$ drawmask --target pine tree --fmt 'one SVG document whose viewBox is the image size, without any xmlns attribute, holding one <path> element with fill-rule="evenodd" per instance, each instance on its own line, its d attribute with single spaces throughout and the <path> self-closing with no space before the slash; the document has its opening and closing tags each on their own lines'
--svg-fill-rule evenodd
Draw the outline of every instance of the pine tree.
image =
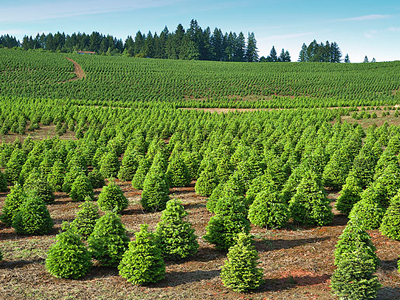
<svg viewBox="0 0 400 300">
<path fill-rule="evenodd" d="M 65 166 L 62 162 L 61 160 L 56 160 L 52 167 L 49 175 L 48 173 L 47 180 L 54 191 L 62 191 L 62 187 L 64 182 L 65 176 Z"/>
<path fill-rule="evenodd" d="M 17 234 L 32 235 L 40 235 L 47 234 L 53 227 L 53 222 L 50 216 L 50 214 L 45 204 L 41 198 L 37 196 L 31 196 L 21 204 L 18 212 L 15 217 L 13 221 L 12 226 L 15 230 Z"/>
<path fill-rule="evenodd" d="M 72 185 L 78 176 L 86 176 L 85 172 L 80 168 L 75 166 L 74 166 L 66 173 L 62 187 L 62 191 L 66 193 L 70 193 Z"/>
<path fill-rule="evenodd" d="M 250 235 L 242 232 L 238 234 L 235 245 L 229 248 L 229 251 L 227 255 L 227 259 L 221 271 L 221 278 L 224 285 L 225 286 L 237 292 L 244 292 L 258 288 L 263 282 L 263 270 L 257 267 L 259 256 L 255 248 L 252 244 L 252 239 Z"/>
<path fill-rule="evenodd" d="M 161 255 L 161 251 L 158 246 L 152 233 L 148 232 L 148 225 L 142 224 L 138 233 L 135 232 L 136 240 L 129 243 L 129 249 L 124 254 L 118 267 L 120 276 L 121 276 L 134 284 L 145 284 L 157 282 L 164 278 L 164 275 L 166 271 L 166 267 Z"/>
<path fill-rule="evenodd" d="M 195 188 L 196 194 L 203 196 L 210 196 L 215 187 L 219 184 L 215 170 L 215 165 L 212 161 L 208 161 L 205 168 L 201 173 L 195 185 Z"/>
<path fill-rule="evenodd" d="M 128 207 L 128 199 L 124 195 L 120 187 L 112 180 L 108 185 L 104 187 L 99 196 L 98 201 L 99 206 L 102 211 L 113 211 L 119 213 Z"/>
<path fill-rule="evenodd" d="M 289 221 L 290 213 L 287 204 L 283 202 L 282 198 L 279 196 L 278 192 L 272 193 L 265 191 L 261 191 L 256 197 L 254 202 L 250 205 L 249 210 L 248 218 L 252 224 L 262 227 L 273 228 L 280 228 L 284 226 Z"/>
<path fill-rule="evenodd" d="M 343 253 L 351 253 L 357 250 L 361 250 L 367 254 L 374 262 L 374 271 L 378 269 L 379 260 L 376 255 L 376 249 L 372 242 L 370 237 L 366 231 L 362 227 L 360 223 L 356 220 L 349 220 L 341 236 L 340 236 L 336 245 L 335 253 L 335 259 L 334 263 L 337 267 L 343 260 Z"/>
<path fill-rule="evenodd" d="M 127 181 L 132 181 L 137 169 L 138 169 L 139 163 L 138 154 L 133 151 L 129 151 L 131 152 L 126 151 L 123 157 L 120 170 L 119 169 L 118 177 L 120 180 Z"/>
<path fill-rule="evenodd" d="M 39 197 L 47 204 L 53 204 L 55 200 L 55 196 L 52 188 L 45 178 L 41 177 L 39 173 L 35 172 L 35 170 L 32 171 L 32 172 L 26 180 L 24 184 L 24 189 L 29 195 L 33 194 Z"/>
<path fill-rule="evenodd" d="M 341 299 L 355 300 L 364 299 L 375 299 L 377 292 L 381 286 L 376 275 L 374 276 L 375 269 L 374 260 L 366 253 L 359 249 L 353 250 L 355 251 L 343 253 L 341 260 L 338 265 L 331 278 L 331 288 L 333 293 Z"/>
<path fill-rule="evenodd" d="M 183 205 L 178 200 L 172 199 L 167 202 L 166 209 L 162 212 L 161 221 L 156 225 L 155 236 L 161 250 L 162 255 L 167 258 L 172 260 L 185 258 L 194 255 L 197 251 L 199 246 L 197 241 L 197 237 L 194 233 L 194 230 L 189 222 L 182 220 L 187 216 L 187 212 L 184 209 Z"/>
<path fill-rule="evenodd" d="M 19 177 L 22 169 L 22 167 L 25 161 L 25 152 L 22 150 L 17 148 L 13 151 L 9 160 L 6 165 L 5 170 L 5 174 L 7 178 L 7 181 L 11 183 L 15 183 L 19 181 Z"/>
<path fill-rule="evenodd" d="M 289 207 L 293 220 L 302 224 L 309 225 L 315 225 L 322 226 L 330 223 L 333 219 L 333 214 L 331 209 L 330 202 L 325 193 L 317 177 L 314 172 L 310 171 L 304 174 L 304 176 L 296 190 L 296 193 L 289 202 Z"/>
<path fill-rule="evenodd" d="M 7 179 L 4 173 L 0 171 L 0 192 L 7 192 Z"/>
<path fill-rule="evenodd" d="M 340 195 L 337 200 L 336 207 L 341 213 L 348 215 L 353 207 L 361 198 L 362 189 L 358 186 L 358 182 L 354 177 L 349 175 L 347 179 L 346 178 L 346 183 L 343 187 L 342 192 L 341 190 Z"/>
<path fill-rule="evenodd" d="M 382 234 L 392 239 L 396 240 L 400 240 L 400 196 L 398 193 L 396 196 L 391 199 L 390 204 L 387 210 L 386 211 L 379 229 Z"/>
<path fill-rule="evenodd" d="M 250 233 L 250 223 L 247 218 L 247 210 L 244 203 L 244 199 L 240 199 L 239 197 L 232 197 L 228 198 L 221 198 L 218 202 L 215 209 L 216 215 L 211 218 L 206 228 L 206 235 L 202 238 L 210 243 L 215 245 L 218 250 L 228 250 L 233 245 L 234 245 L 237 234 L 243 231 L 246 233 Z"/>
<path fill-rule="evenodd" d="M 168 166 L 166 174 L 167 179 L 171 187 L 176 187 L 187 186 L 190 184 L 191 180 L 189 172 L 187 167 L 181 155 L 182 154 L 178 154 L 174 156 L 168 165 Z"/>
<path fill-rule="evenodd" d="M 14 220 L 16 215 L 19 211 L 22 204 L 27 198 L 27 196 L 22 186 L 18 184 L 17 184 L 12 187 L 10 192 L 7 196 L 4 202 L 4 205 L 2 210 L 3 214 L 0 216 L 0 220 L 8 226 L 11 226 Z"/>
<path fill-rule="evenodd" d="M 101 172 L 96 168 L 95 168 L 88 174 L 88 178 L 91 184 L 94 189 L 98 188 L 102 188 L 105 184 L 105 181 L 103 176 Z"/>
<path fill-rule="evenodd" d="M 97 203 L 93 201 L 90 197 L 86 197 L 85 201 L 79 205 L 80 210 L 78 211 L 75 219 L 69 224 L 69 228 L 75 233 L 80 234 L 85 240 L 90 236 L 94 229 L 95 225 L 97 221 L 100 217 Z"/>
<path fill-rule="evenodd" d="M 349 214 L 349 220 L 357 220 L 365 230 L 370 230 L 379 228 L 383 217 L 385 213 L 385 209 L 381 206 L 379 202 L 376 201 L 374 195 L 369 192 L 367 189 L 361 196 L 361 200 L 355 204 Z"/>
<path fill-rule="evenodd" d="M 94 258 L 100 261 L 103 266 L 117 266 L 128 247 L 129 239 L 126 234 L 125 228 L 119 216 L 113 212 L 106 212 L 106 214 L 99 219 L 98 219 L 92 232 L 88 239 L 89 250 Z"/>
<path fill-rule="evenodd" d="M 86 175 L 79 175 L 74 181 L 71 187 L 71 190 L 69 194 L 72 200 L 75 201 L 84 201 L 86 197 L 88 197 L 92 199 L 94 199 L 93 187 L 92 186 L 89 180 Z"/>
<path fill-rule="evenodd" d="M 167 181 L 165 175 L 161 170 L 161 168 L 155 167 L 150 169 L 149 173 L 147 174 L 143 185 L 143 189 L 141 201 L 142 207 L 147 211 L 159 211 L 165 209 L 167 203 L 169 199 L 169 189 Z"/>
<path fill-rule="evenodd" d="M 58 278 L 66 278 L 77 279 L 83 276 L 85 276 L 92 266 L 91 256 L 86 247 L 81 240 L 79 235 L 67 231 L 61 234 L 57 235 L 57 240 L 55 244 L 51 246 L 47 254 L 46 263 L 46 269 L 54 276 Z"/>
<path fill-rule="evenodd" d="M 137 170 L 132 180 L 132 187 L 136 189 L 141 190 L 143 189 L 143 185 L 147 174 L 148 173 L 151 166 L 151 164 L 147 159 L 143 158 L 139 161 L 139 165 Z"/>
<path fill-rule="evenodd" d="M 115 152 L 113 151 L 109 151 L 104 154 L 100 162 L 100 171 L 104 177 L 105 178 L 116 178 L 120 167 L 118 158 Z"/>
</svg>

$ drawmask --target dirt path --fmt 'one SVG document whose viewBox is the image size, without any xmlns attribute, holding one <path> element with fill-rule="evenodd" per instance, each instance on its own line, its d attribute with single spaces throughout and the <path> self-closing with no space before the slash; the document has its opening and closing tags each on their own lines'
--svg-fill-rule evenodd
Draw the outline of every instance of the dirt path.
<svg viewBox="0 0 400 300">
<path fill-rule="evenodd" d="M 66 82 L 72 81 L 79 80 L 83 78 L 86 78 L 86 74 L 80 65 L 76 62 L 68 57 L 65 57 L 74 64 L 74 73 L 75 73 L 77 77 L 71 79 Z"/>
</svg>

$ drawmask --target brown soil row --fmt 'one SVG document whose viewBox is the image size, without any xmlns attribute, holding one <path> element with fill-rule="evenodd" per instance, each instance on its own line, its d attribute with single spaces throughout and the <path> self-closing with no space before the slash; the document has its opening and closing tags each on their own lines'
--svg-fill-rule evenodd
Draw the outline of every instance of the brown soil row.
<svg viewBox="0 0 400 300">
<path fill-rule="evenodd" d="M 75 73 L 77 77 L 70 79 L 67 81 L 66 82 L 72 81 L 79 80 L 83 78 L 86 78 L 86 74 L 80 65 L 76 62 L 70 58 L 68 57 L 65 58 L 67 59 L 74 64 L 74 73 Z"/>
</svg>

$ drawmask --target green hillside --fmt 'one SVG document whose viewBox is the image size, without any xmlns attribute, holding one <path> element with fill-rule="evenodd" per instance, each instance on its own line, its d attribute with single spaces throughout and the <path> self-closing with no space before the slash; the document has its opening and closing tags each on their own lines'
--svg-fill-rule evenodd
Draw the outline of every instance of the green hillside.
<svg viewBox="0 0 400 300">
<path fill-rule="evenodd" d="M 180 106 L 250 107 L 288 108 L 293 107 L 323 107 L 395 104 L 400 102 L 398 90 L 400 86 L 400 62 L 357 64 L 299 63 L 245 63 L 194 61 L 185 61 L 98 56 L 0 49 L 0 89 L 3 96 L 36 98 L 73 99 L 98 104 L 102 101 L 119 101 L 123 102 L 142 101 L 159 101 L 174 102 Z M 75 76 L 73 63 L 67 60 L 66 56 L 76 61 L 86 73 L 87 77 L 81 80 L 68 81 Z"/>
</svg>

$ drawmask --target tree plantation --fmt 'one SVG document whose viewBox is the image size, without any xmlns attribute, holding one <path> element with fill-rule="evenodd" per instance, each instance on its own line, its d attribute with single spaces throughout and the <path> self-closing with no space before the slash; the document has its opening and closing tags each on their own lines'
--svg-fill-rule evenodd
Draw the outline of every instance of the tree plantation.
<svg viewBox="0 0 400 300">
<path fill-rule="evenodd" d="M 67 297 L 125 299 L 185 298 L 226 299 L 393 299 L 400 298 L 398 264 L 399 251 L 400 143 L 399 110 L 400 64 L 396 62 L 368 64 L 280 63 L 256 64 L 233 62 L 210 62 L 98 56 L 0 49 L 0 131 L 3 141 L 0 146 L 0 292 L 7 298 L 63 299 Z M 67 56 L 79 64 L 87 76 L 77 80 L 73 64 Z"/>
</svg>

